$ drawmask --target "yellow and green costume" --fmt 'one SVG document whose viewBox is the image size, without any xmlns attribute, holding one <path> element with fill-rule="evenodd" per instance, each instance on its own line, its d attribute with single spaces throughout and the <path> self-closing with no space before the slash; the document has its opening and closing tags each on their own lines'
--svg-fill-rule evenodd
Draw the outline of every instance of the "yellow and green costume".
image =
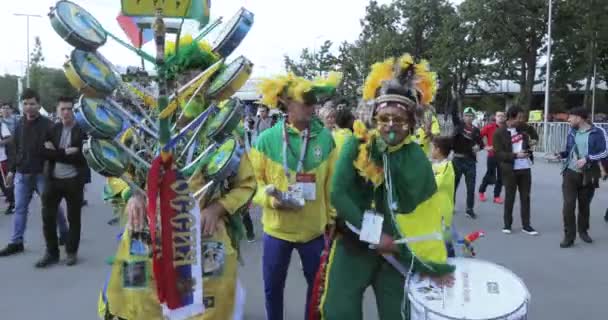
<svg viewBox="0 0 608 320">
<path fill-rule="evenodd" d="M 198 280 L 203 281 L 205 312 L 201 315 L 191 318 L 191 320 L 232 320 L 237 307 L 235 302 L 237 290 L 238 256 L 238 244 L 244 235 L 240 214 L 241 210 L 246 210 L 248 204 L 256 192 L 256 180 L 248 157 L 245 153 L 241 158 L 237 173 L 226 182 L 198 202 L 201 210 L 216 201 L 226 210 L 227 214 L 219 223 L 217 232 L 211 237 L 202 239 L 203 273 Z M 112 319 L 116 317 L 129 320 L 162 319 L 162 311 L 156 295 L 155 283 L 152 274 L 148 275 L 148 287 L 137 290 L 129 290 L 122 286 L 122 263 L 134 258 L 129 252 L 131 237 L 129 232 L 125 231 L 122 236 L 118 251 L 114 260 L 110 278 L 100 297 L 99 309 L 100 315 L 106 319 Z M 190 182 L 192 193 L 196 191 L 207 182 L 202 174 L 198 173 Z M 145 259 L 149 270 L 151 270 L 151 259 Z"/>
<path fill-rule="evenodd" d="M 411 135 L 397 145 L 388 146 L 377 131 L 368 132 L 363 123 L 356 121 L 354 136 L 344 144 L 335 168 L 331 189 L 331 202 L 337 213 L 338 234 L 333 244 L 329 257 L 320 309 L 320 319 L 333 320 L 345 319 L 362 320 L 362 301 L 365 290 L 371 286 L 375 294 L 380 319 L 385 320 L 409 319 L 406 277 L 394 267 L 377 251 L 370 248 L 368 243 L 361 242 L 353 229 L 361 230 L 365 210 L 373 210 L 383 216 L 382 232 L 396 240 L 407 239 L 411 241 L 406 244 L 398 244 L 398 253 L 392 254 L 403 267 L 413 272 L 436 276 L 452 273 L 455 268 L 447 263 L 447 253 L 442 234 L 442 213 L 435 180 L 431 164 L 424 152 Z M 384 102 L 391 101 L 406 103 L 425 105 L 429 103 L 434 92 L 434 75 L 428 71 L 428 63 L 415 64 L 408 54 L 398 59 L 389 59 L 372 67 L 372 73 L 368 76 L 364 90 L 364 98 L 374 98 L 385 84 L 395 85 L 393 80 L 407 79 L 406 84 L 418 85 L 403 91 L 414 92 L 411 96 L 397 97 L 389 93 L 382 97 Z M 407 71 L 404 78 L 399 73 L 400 69 Z"/>
</svg>

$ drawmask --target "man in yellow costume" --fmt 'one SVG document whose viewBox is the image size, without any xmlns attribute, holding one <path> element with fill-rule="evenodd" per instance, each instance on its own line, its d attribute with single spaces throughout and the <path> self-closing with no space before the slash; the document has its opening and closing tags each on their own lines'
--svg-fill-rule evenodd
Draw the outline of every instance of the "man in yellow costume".
<svg viewBox="0 0 608 320">
<path fill-rule="evenodd" d="M 205 307 L 205 313 L 191 318 L 191 320 L 228 320 L 237 319 L 236 314 L 242 315 L 242 305 L 237 304 L 238 244 L 243 235 L 240 213 L 246 209 L 256 190 L 256 180 L 247 154 L 243 152 L 237 171 L 224 181 L 216 181 L 217 187 L 206 193 L 197 200 L 201 209 L 201 215 L 203 274 L 196 280 L 202 280 L 204 293 L 203 300 Z M 106 307 L 105 313 L 108 320 L 114 317 L 128 320 L 151 319 L 163 319 L 162 311 L 156 295 L 154 279 L 150 279 L 150 286 L 135 299 L 133 294 L 122 288 L 117 290 L 111 288 L 117 286 L 116 281 L 110 279 L 108 287 L 105 293 Z M 146 212 L 146 203 L 145 195 L 136 191 L 133 196 L 128 200 L 126 208 L 131 224 L 136 220 L 145 220 Z M 190 181 L 190 189 L 194 193 L 207 183 L 203 174 L 199 172 Z"/>
<path fill-rule="evenodd" d="M 283 320 L 284 287 L 292 251 L 297 250 L 301 258 L 304 274 L 308 284 L 307 297 L 309 297 L 324 245 L 324 233 L 333 220 L 329 200 L 329 187 L 335 156 L 335 146 L 331 133 L 314 114 L 314 107 L 333 94 L 340 79 L 340 74 L 330 74 L 328 78 L 311 81 L 288 74 L 271 79 L 264 79 L 259 88 L 262 96 L 262 103 L 272 108 L 279 108 L 287 113 L 287 118 L 261 134 L 251 150 L 250 155 L 258 183 L 258 189 L 254 201 L 263 209 L 263 273 L 266 304 L 266 316 L 268 320 Z"/>
</svg>

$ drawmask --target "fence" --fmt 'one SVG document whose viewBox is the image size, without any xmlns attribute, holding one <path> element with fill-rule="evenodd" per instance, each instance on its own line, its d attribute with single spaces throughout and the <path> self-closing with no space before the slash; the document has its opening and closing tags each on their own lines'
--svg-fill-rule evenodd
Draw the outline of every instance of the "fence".
<svg viewBox="0 0 608 320">
<path fill-rule="evenodd" d="M 543 122 L 530 122 L 529 124 L 536 130 L 539 136 L 539 141 L 533 151 L 538 152 L 553 153 L 565 150 L 566 140 L 570 125 L 566 122 L 551 122 L 547 123 L 547 147 L 545 151 L 544 134 L 545 127 Z M 453 124 L 451 119 L 447 119 L 443 116 L 437 116 L 440 123 L 442 135 L 453 135 Z M 608 123 L 595 123 L 595 125 L 602 127 L 604 130 L 608 131 Z M 479 122 L 479 127 L 485 126 L 485 122 Z"/>
</svg>

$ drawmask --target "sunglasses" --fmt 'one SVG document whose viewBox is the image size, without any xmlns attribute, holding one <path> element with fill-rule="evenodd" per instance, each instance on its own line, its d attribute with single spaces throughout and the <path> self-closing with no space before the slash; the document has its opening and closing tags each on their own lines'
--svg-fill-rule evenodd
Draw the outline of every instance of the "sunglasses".
<svg viewBox="0 0 608 320">
<path fill-rule="evenodd" d="M 379 115 L 375 117 L 375 119 L 377 124 L 382 127 L 391 126 L 402 126 L 406 124 L 407 124 L 407 119 L 403 117 L 399 116 L 389 115 Z"/>
</svg>

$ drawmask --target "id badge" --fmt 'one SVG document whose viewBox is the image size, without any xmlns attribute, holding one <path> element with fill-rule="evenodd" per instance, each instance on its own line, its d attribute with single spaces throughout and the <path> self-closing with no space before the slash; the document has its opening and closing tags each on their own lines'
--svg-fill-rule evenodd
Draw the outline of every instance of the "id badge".
<svg viewBox="0 0 608 320">
<path fill-rule="evenodd" d="M 308 174 L 298 173 L 296 176 L 296 182 L 300 187 L 304 200 L 309 201 L 316 201 L 316 176 L 313 174 Z"/>
<path fill-rule="evenodd" d="M 304 202 L 304 192 L 301 185 L 300 186 L 299 182 L 288 187 L 287 196 L 288 199 L 293 199 L 291 200 L 299 203 L 300 202 Z"/>
<path fill-rule="evenodd" d="M 367 210 L 364 214 L 359 240 L 365 242 L 375 245 L 379 245 L 382 232 L 383 220 L 383 216 L 375 212 L 376 211 Z"/>
</svg>

